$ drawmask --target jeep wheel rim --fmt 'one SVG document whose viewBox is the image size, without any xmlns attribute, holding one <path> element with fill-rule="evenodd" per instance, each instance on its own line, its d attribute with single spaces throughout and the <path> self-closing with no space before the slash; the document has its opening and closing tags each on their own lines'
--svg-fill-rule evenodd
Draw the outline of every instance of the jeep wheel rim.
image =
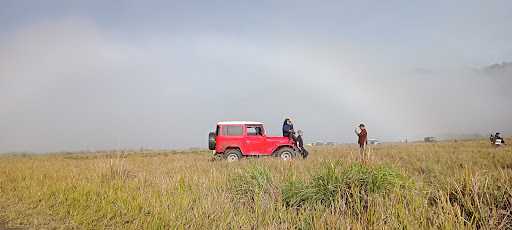
<svg viewBox="0 0 512 230">
<path fill-rule="evenodd" d="M 287 151 L 285 153 L 284 151 L 281 155 L 281 159 L 286 161 L 291 159 L 291 153 Z"/>
<path fill-rule="evenodd" d="M 227 161 L 230 162 L 236 161 L 238 160 L 238 156 L 235 154 L 229 154 L 227 157 Z"/>
</svg>

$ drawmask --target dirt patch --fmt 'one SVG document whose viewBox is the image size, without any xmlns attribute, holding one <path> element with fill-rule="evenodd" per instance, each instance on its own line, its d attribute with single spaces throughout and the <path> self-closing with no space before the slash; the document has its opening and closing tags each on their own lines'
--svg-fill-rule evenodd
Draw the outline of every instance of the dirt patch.
<svg viewBox="0 0 512 230">
<path fill-rule="evenodd" d="M 19 227 L 13 228 L 14 227 L 9 227 L 7 221 L 3 219 L 0 216 L 0 230 L 17 230 L 24 229 Z"/>
<path fill-rule="evenodd" d="M 511 169 L 512 171 L 512 163 L 504 163 L 506 164 L 502 164 L 501 167 L 503 169 Z"/>
<path fill-rule="evenodd" d="M 8 227 L 6 223 L 0 222 L 0 230 L 20 230 L 24 228 L 15 227 L 17 228 Z"/>
<path fill-rule="evenodd" d="M 23 229 L 21 228 L 11 228 L 7 226 L 7 222 L 5 222 L 2 220 L 0 220 L 0 230 L 10 230 L 19 229 Z"/>
</svg>

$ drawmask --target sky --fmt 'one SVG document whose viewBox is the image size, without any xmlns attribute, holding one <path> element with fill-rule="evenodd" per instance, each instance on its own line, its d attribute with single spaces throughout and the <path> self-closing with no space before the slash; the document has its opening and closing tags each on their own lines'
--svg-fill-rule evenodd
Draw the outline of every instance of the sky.
<svg viewBox="0 0 512 230">
<path fill-rule="evenodd" d="M 283 118 L 291 117 L 297 129 L 303 130 L 306 142 L 320 141 L 355 142 L 354 127 L 362 122 L 367 125 L 370 138 L 392 141 L 420 139 L 425 136 L 465 134 L 486 134 L 499 131 L 507 135 L 512 134 L 512 89 L 512 69 L 498 74 L 490 74 L 482 70 L 487 66 L 512 60 L 512 2 L 507 0 L 497 1 L 278 1 L 148 1 L 50 0 L 44 1 L 0 0 L 0 152 L 41 152 L 143 148 L 166 149 L 197 147 L 206 148 L 208 132 L 214 130 L 216 122 L 227 120 L 252 120 L 265 122 L 268 135 L 280 135 Z"/>
</svg>

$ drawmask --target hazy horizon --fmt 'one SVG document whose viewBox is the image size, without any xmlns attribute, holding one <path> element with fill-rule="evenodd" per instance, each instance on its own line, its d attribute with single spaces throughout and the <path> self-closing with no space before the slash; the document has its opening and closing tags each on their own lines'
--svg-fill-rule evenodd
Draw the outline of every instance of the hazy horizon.
<svg viewBox="0 0 512 230">
<path fill-rule="evenodd" d="M 329 1 L 310 3 L 303 1 L 227 1 L 202 3 L 194 1 L 28 1 L 1 1 L 0 14 L 0 110 L 0 152 L 42 152 L 108 149 L 206 147 L 208 131 L 213 130 L 217 121 L 230 120 L 253 120 L 265 122 L 269 134 L 280 135 L 282 122 L 286 116 L 294 120 L 296 128 L 304 130 L 306 142 L 321 141 L 354 142 L 353 128 L 361 122 L 367 124 L 370 137 L 385 140 L 415 139 L 446 134 L 485 134 L 501 132 L 508 136 L 512 131 L 512 89 L 512 68 L 496 73 L 487 73 L 484 68 L 493 64 L 512 61 L 512 2 L 508 1 L 341 1 Z"/>
</svg>

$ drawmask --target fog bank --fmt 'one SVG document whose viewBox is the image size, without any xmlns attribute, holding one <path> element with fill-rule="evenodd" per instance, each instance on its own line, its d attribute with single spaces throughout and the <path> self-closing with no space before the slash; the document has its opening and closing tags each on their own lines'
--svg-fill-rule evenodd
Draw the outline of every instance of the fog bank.
<svg viewBox="0 0 512 230">
<path fill-rule="evenodd" d="M 270 134 L 280 135 L 282 120 L 291 116 L 298 128 L 304 130 L 307 142 L 320 141 L 355 142 L 353 128 L 361 122 L 367 124 L 371 138 L 393 141 L 449 134 L 486 134 L 493 131 L 501 131 L 508 135 L 512 132 L 512 106 L 511 101 L 512 67 L 491 73 L 483 69 L 493 62 L 480 62 L 476 66 L 457 58 L 450 49 L 431 53 L 426 49 L 420 52 L 410 52 L 406 47 L 395 51 L 389 47 L 380 49 L 350 39 L 295 32 L 275 33 L 269 36 L 235 35 L 227 33 L 202 30 L 177 33 L 156 33 L 122 38 L 90 20 L 79 17 L 67 17 L 58 19 L 25 24 L 0 39 L 0 152 L 23 151 L 43 152 L 48 151 L 113 149 L 118 148 L 173 148 L 206 147 L 207 134 L 220 120 L 255 120 L 265 122 Z"/>
</svg>

